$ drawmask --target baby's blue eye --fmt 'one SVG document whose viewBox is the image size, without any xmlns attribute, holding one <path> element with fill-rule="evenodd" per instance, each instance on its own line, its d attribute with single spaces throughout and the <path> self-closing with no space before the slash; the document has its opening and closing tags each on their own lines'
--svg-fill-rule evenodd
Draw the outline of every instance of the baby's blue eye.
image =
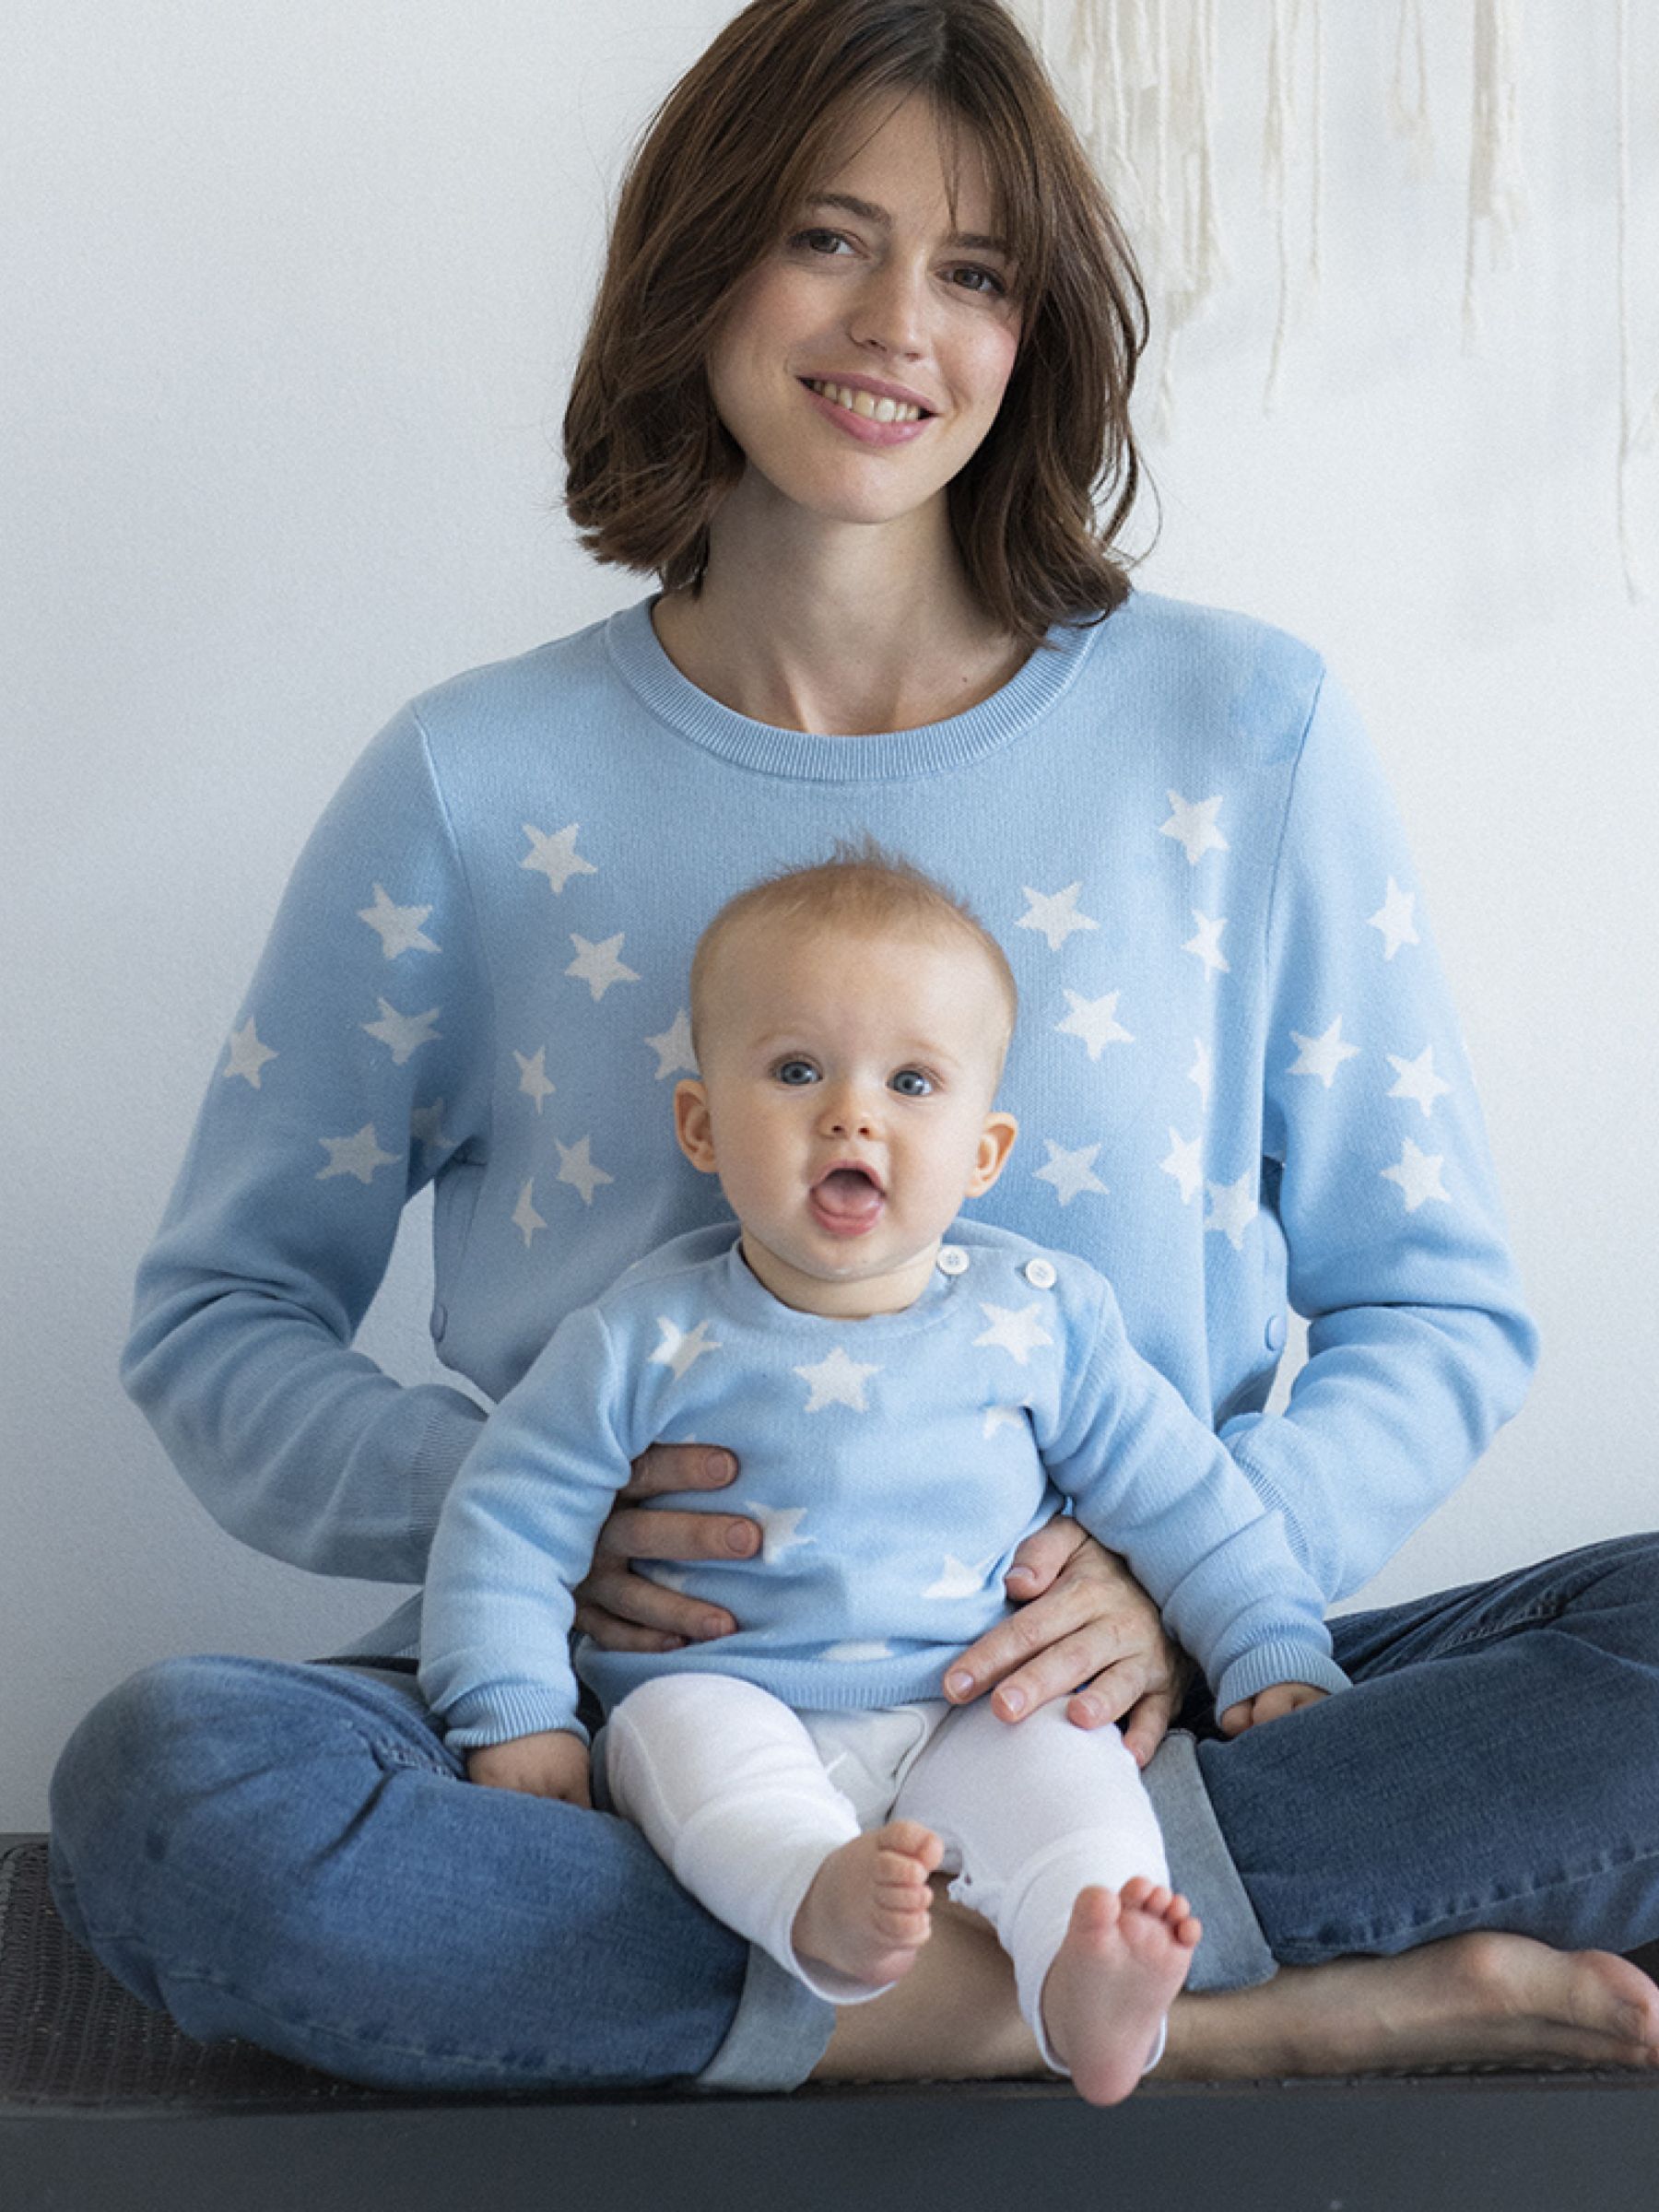
<svg viewBox="0 0 1659 2212">
<path fill-rule="evenodd" d="M 909 1097 L 923 1097 L 931 1094 L 933 1088 L 931 1080 L 919 1070 L 907 1068 L 897 1072 L 891 1079 L 890 1087 L 902 1095 Z"/>
<path fill-rule="evenodd" d="M 810 1062 L 796 1059 L 782 1063 L 776 1071 L 777 1079 L 782 1084 L 794 1087 L 804 1087 L 817 1081 L 817 1070 Z"/>
</svg>

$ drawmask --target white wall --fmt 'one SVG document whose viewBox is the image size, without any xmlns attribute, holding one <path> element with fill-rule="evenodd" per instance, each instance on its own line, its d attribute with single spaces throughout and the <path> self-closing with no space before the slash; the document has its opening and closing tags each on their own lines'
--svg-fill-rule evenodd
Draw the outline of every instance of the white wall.
<svg viewBox="0 0 1659 2212">
<path fill-rule="evenodd" d="M 186 1494 L 114 1381 L 130 1285 L 294 851 L 357 748 L 406 696 L 449 673 L 579 626 L 643 588 L 583 562 L 557 512 L 557 425 L 622 147 L 728 10 L 719 0 L 13 0 L 6 173 L 5 436 L 6 858 L 0 871 L 6 1171 L 0 1556 L 0 1829 L 41 1825 L 54 1750 L 93 1698 L 151 1656 L 202 1647 L 306 1655 L 374 1617 L 382 1593 L 318 1582 L 240 1549 Z M 1460 995 L 1548 1357 L 1531 1405 L 1470 1483 L 1374 1587 L 1398 1594 L 1650 1521 L 1654 1491 L 1654 841 L 1659 833 L 1659 628 L 1624 598 L 1613 534 L 1612 10 L 1530 9 L 1526 85 L 1533 205 L 1515 268 L 1491 284 L 1483 350 L 1460 350 L 1465 7 L 1435 10 L 1440 171 L 1418 188 L 1382 125 L 1386 9 L 1330 8 L 1324 289 L 1295 341 L 1276 414 L 1261 412 L 1276 264 L 1257 184 L 1265 0 L 1234 0 L 1223 50 L 1225 183 L 1234 286 L 1185 344 L 1172 436 L 1153 444 L 1164 523 L 1145 582 L 1267 615 L 1323 646 L 1365 705 L 1399 790 Z M 400 1374 L 427 1372 L 418 1221 L 364 1340 Z M 1636 142 L 1635 237 L 1659 243 L 1654 141 Z M 1659 329 L 1651 287 L 1635 334 L 1652 382 Z M 1659 507 L 1650 469 L 1641 525 L 1659 576 Z"/>
</svg>

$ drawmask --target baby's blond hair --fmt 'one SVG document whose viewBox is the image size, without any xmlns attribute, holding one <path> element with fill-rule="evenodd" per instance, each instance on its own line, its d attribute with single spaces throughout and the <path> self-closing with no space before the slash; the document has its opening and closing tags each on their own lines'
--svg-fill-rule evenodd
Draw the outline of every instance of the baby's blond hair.
<svg viewBox="0 0 1659 2212">
<path fill-rule="evenodd" d="M 960 898 L 900 854 L 887 851 L 872 837 L 837 842 L 828 861 L 782 872 L 740 891 L 717 912 L 700 936 L 691 965 L 690 994 L 694 1052 L 699 1033 L 707 1034 L 715 969 L 722 947 L 738 930 L 767 924 L 776 930 L 838 930 L 863 936 L 907 935 L 933 943 L 965 943 L 977 948 L 993 975 L 1006 1013 L 1001 1049 L 1005 1053 L 1018 1014 L 1018 987 L 1003 948 Z"/>
</svg>

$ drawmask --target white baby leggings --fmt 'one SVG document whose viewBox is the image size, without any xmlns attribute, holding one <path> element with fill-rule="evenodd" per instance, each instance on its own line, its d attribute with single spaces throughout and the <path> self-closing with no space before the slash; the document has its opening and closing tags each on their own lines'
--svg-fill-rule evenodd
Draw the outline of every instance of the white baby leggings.
<svg viewBox="0 0 1659 2212">
<path fill-rule="evenodd" d="M 735 1677 L 690 1671 L 657 1677 L 629 1693 L 612 1712 L 600 1742 L 611 1805 L 639 1826 L 679 1882 L 722 1921 L 759 1947 L 818 1994 L 840 2005 L 881 1994 L 794 1952 L 793 1923 L 819 1865 L 839 1845 L 894 1817 L 921 1821 L 942 1839 L 951 1897 L 989 1920 L 1015 1967 L 1018 2004 L 1049 2066 L 1065 2073 L 1044 2033 L 1040 1994 L 1080 1889 L 1094 1883 L 1116 1889 L 1135 1875 L 1169 1884 L 1163 1841 L 1135 1764 L 1116 1728 L 1078 1729 L 1053 1701 L 1013 1725 L 997 1719 L 985 1698 L 959 1710 L 939 1700 L 881 1709 L 798 1713 L 759 1687 Z M 1162 2031 L 1146 2065 L 1162 2055 Z"/>
</svg>

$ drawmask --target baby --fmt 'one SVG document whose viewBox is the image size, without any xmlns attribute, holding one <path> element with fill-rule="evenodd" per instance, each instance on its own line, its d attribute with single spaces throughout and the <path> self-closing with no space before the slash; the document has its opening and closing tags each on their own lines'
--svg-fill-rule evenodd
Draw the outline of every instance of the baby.
<svg viewBox="0 0 1659 2212">
<path fill-rule="evenodd" d="M 578 1646 L 576 1666 L 607 1709 L 596 1762 L 612 1807 L 636 1821 L 686 1888 L 817 1992 L 839 2004 L 874 1997 L 906 1972 L 928 1934 L 932 1873 L 954 1873 L 951 1895 L 988 1918 L 1013 1961 L 1022 2010 L 1047 2062 L 1098 2104 L 1123 2099 L 1162 2051 L 1163 2024 L 1201 1930 L 1170 1879 L 1157 1821 L 1117 1729 L 1080 1730 L 1053 1702 L 1016 1725 L 937 1694 L 952 1657 L 1008 1611 L 1002 1579 L 1019 1543 L 1069 1499 L 1080 1523 L 1126 1560 L 1208 1676 L 1230 1734 L 1341 1688 L 1316 1589 L 1218 1440 L 1128 1344 L 1110 1286 L 1084 1262 L 956 1216 L 1002 1174 L 1017 1128 L 994 1103 L 1017 1010 L 1014 982 L 997 944 L 943 888 L 870 848 L 754 888 L 724 907 L 699 942 L 691 981 L 698 1078 L 677 1087 L 676 1131 L 692 1165 L 719 1178 L 737 1225 L 691 1232 L 641 1261 L 594 1305 L 571 1313 L 488 1424 L 443 1509 L 426 1594 L 421 1687 L 474 1781 L 588 1805 L 589 1759 L 568 1647 L 575 1585 L 632 1460 L 653 1441 L 710 1441 L 737 1454 L 739 1479 L 720 1500 L 765 1531 L 758 1558 L 687 1570 L 678 1584 L 727 1607 L 742 1626 L 717 1642 L 647 1655 Z"/>
</svg>

